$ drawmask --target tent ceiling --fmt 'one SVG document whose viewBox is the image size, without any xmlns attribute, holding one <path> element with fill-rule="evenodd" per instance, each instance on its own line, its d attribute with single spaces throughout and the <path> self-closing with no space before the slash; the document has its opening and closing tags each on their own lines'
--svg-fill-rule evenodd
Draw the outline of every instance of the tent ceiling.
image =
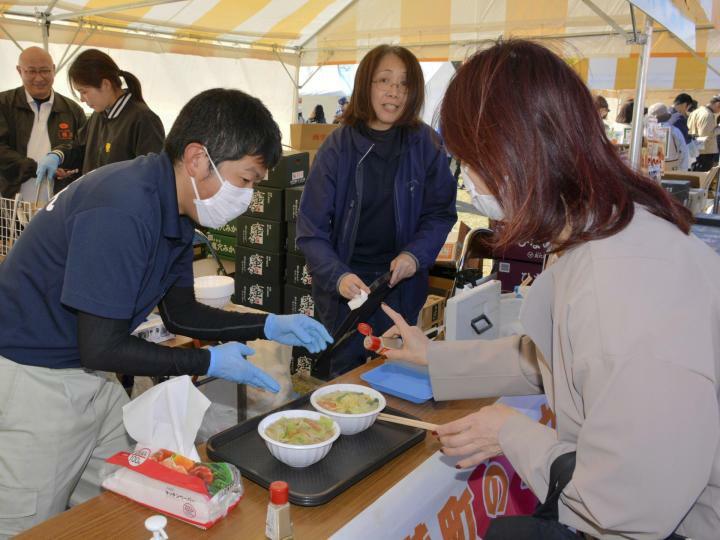
<svg viewBox="0 0 720 540">
<path fill-rule="evenodd" d="M 50 11 L 50 42 L 83 44 L 90 46 L 212 56 L 245 56 L 296 63 L 299 55 L 302 65 L 357 63 L 367 50 L 380 43 L 397 43 L 410 47 L 421 60 L 462 60 L 477 49 L 483 41 L 512 36 L 532 37 L 546 40 L 566 56 L 584 59 L 579 68 L 587 80 L 593 77 L 590 64 L 608 66 L 608 59 L 614 59 L 612 88 L 627 88 L 640 48 L 629 46 L 617 32 L 618 26 L 631 36 L 633 28 L 628 0 L 148 0 L 133 2 L 126 0 L 69 0 L 49 1 L 17 0 L 0 4 L 0 26 L 18 41 L 41 41 L 42 13 Z M 718 80 L 703 62 L 720 65 L 720 3 L 716 0 L 663 0 L 669 2 L 697 26 L 696 56 L 670 34 L 657 26 L 652 52 L 654 58 L 673 62 L 672 84 L 689 83 L 705 86 L 707 80 Z M 637 26 L 641 27 L 644 16 L 636 10 Z M 643 4 L 652 4 L 653 0 L 643 0 Z"/>
</svg>

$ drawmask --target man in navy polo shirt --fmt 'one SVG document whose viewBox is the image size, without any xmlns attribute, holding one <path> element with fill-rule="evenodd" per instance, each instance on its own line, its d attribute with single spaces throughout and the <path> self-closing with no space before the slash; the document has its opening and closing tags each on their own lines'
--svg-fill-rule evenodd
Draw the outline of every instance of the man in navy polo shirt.
<svg viewBox="0 0 720 540">
<path fill-rule="evenodd" d="M 161 152 L 96 169 L 60 193 L 31 221 L 0 267 L 0 538 L 9 537 L 99 492 L 98 472 L 105 458 L 132 445 L 123 427 L 121 408 L 129 399 L 117 381 L 101 372 L 120 372 L 133 375 L 211 375 L 277 392 L 279 385 L 244 358 L 254 352 L 240 341 L 266 338 L 320 352 L 332 340 L 323 326 L 309 317 L 230 313 L 196 303 L 193 290 L 192 249 L 194 223 L 218 228 L 244 212 L 251 201 L 253 188 L 280 159 L 280 132 L 269 111 L 259 101 L 237 90 L 214 89 L 199 94 L 182 109 Z M 130 335 L 157 304 L 168 330 L 196 338 L 229 342 L 209 349 L 172 349 L 143 341 Z"/>
</svg>

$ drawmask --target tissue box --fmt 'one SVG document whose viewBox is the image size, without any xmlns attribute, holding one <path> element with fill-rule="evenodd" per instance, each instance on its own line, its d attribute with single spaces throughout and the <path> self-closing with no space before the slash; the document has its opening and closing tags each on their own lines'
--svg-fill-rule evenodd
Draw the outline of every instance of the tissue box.
<svg viewBox="0 0 720 540">
<path fill-rule="evenodd" d="M 103 481 L 103 487 L 137 502 L 143 505 L 204 529 L 212 526 L 238 504 L 243 495 L 241 476 L 237 468 L 227 463 L 208 463 L 196 462 L 188 458 L 164 449 L 153 451 L 149 448 L 137 448 L 133 453 L 120 452 L 108 458 L 107 462 L 122 467 Z"/>
</svg>

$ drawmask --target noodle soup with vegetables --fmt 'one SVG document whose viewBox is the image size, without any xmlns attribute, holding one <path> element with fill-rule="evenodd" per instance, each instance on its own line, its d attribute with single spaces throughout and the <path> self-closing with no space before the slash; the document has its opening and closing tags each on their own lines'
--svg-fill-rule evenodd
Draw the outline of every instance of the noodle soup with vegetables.
<svg viewBox="0 0 720 540">
<path fill-rule="evenodd" d="M 330 439 L 336 433 L 332 420 L 323 416 L 317 420 L 305 417 L 282 417 L 266 428 L 265 433 L 268 437 L 278 442 L 295 445 L 310 445 L 324 442 Z"/>
<path fill-rule="evenodd" d="M 311 404 L 317 411 L 328 416 L 338 424 L 342 435 L 352 435 L 360 432 L 372 426 L 378 415 L 386 407 L 386 401 L 383 395 L 374 389 L 357 384 L 339 383 L 322 387 L 314 391 L 310 399 Z"/>
<path fill-rule="evenodd" d="M 316 401 L 319 406 L 328 411 L 343 414 L 364 414 L 378 409 L 379 405 L 379 400 L 363 392 L 347 391 L 335 391 L 319 396 Z"/>
</svg>

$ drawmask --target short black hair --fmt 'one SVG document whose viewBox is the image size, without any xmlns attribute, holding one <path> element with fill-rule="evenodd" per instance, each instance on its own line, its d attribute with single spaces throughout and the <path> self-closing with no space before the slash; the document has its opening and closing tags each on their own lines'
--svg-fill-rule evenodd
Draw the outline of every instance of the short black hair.
<svg viewBox="0 0 720 540">
<path fill-rule="evenodd" d="M 187 145 L 191 143 L 198 143 L 205 146 L 214 162 L 218 165 L 224 161 L 232 161 L 241 159 L 246 156 L 258 156 L 268 169 L 273 168 L 279 160 L 282 152 L 280 130 L 269 111 L 260 100 L 241 91 L 232 89 L 215 88 L 202 92 L 194 97 L 182 108 L 165 141 L 164 150 L 174 164 L 181 159 Z"/>
<path fill-rule="evenodd" d="M 693 99 L 689 94 L 685 93 L 679 93 L 675 98 L 673 103 L 676 105 L 679 104 L 688 104 L 688 105 L 692 104 Z"/>
</svg>

